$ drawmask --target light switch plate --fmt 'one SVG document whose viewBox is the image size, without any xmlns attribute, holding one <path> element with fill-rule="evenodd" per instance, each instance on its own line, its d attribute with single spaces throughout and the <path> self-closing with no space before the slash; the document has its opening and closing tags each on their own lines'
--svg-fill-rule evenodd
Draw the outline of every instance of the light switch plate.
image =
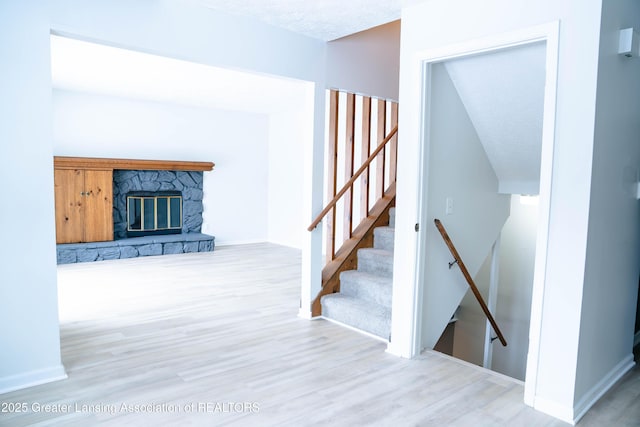
<svg viewBox="0 0 640 427">
<path fill-rule="evenodd" d="M 454 202 L 453 198 L 449 197 L 447 197 L 446 200 L 446 215 L 450 215 L 453 214 L 454 208 Z"/>
</svg>

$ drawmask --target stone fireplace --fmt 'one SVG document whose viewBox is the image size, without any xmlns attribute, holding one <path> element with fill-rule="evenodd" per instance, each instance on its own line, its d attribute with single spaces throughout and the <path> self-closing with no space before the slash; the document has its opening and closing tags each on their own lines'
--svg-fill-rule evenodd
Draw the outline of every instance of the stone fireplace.
<svg viewBox="0 0 640 427">
<path fill-rule="evenodd" d="M 106 166 L 114 165 L 109 173 L 112 177 L 112 185 L 108 185 L 103 197 L 109 199 L 109 224 L 113 224 L 113 240 L 72 243 L 61 243 L 57 245 L 58 264 L 158 255 L 213 251 L 215 237 L 201 233 L 203 208 L 203 171 L 213 169 L 213 163 L 195 162 L 77 158 L 55 157 L 56 168 L 76 170 L 78 164 L 89 169 L 102 169 Z M 168 164 L 175 165 L 177 170 L 164 169 Z M 156 170 L 151 167 L 156 165 L 163 167 Z"/>
<path fill-rule="evenodd" d="M 113 178 L 114 184 L 113 189 L 114 197 L 113 202 L 114 236 L 115 240 L 152 234 L 195 233 L 201 233 L 203 205 L 203 172 L 131 170 L 114 170 Z M 181 196 L 181 227 L 168 232 L 148 233 L 140 233 L 141 229 L 132 230 L 129 226 L 129 218 L 127 197 L 141 198 L 142 207 L 146 202 L 147 208 L 154 202 L 154 198 L 164 195 Z M 150 215 L 147 215 L 147 225 L 151 225 Z M 157 198 L 155 208 L 157 213 Z M 171 208 L 171 201 L 167 207 Z"/>
</svg>

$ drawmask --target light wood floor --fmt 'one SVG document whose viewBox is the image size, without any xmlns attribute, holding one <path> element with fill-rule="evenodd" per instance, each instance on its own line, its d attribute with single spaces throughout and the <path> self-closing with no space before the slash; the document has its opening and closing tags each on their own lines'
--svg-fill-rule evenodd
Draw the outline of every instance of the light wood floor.
<svg viewBox="0 0 640 427">
<path fill-rule="evenodd" d="M 59 279 L 62 352 L 69 379 L 0 396 L 0 402 L 26 403 L 29 409 L 25 414 L 0 414 L 0 426 L 211 426 L 215 425 L 300 426 L 562 426 L 566 425 L 523 405 L 523 386 L 512 380 L 458 362 L 430 351 L 413 360 L 400 359 L 385 353 L 386 344 L 323 320 L 311 321 L 298 318 L 300 271 L 300 251 L 268 244 L 216 248 L 214 252 L 59 266 Z M 586 426 L 640 426 L 640 374 L 637 367 L 613 392 L 606 396 L 579 424 Z M 44 413 L 46 403 L 57 409 L 70 409 L 70 413 Z"/>
</svg>

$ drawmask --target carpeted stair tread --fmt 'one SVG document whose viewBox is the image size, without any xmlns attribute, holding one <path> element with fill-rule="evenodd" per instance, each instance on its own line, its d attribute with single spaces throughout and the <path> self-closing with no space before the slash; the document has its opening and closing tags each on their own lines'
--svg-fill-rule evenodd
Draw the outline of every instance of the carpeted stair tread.
<svg viewBox="0 0 640 427">
<path fill-rule="evenodd" d="M 395 207 L 391 207 L 389 211 L 389 226 L 393 228 L 395 228 Z"/>
<path fill-rule="evenodd" d="M 382 305 L 390 309 L 392 300 L 392 277 L 383 276 L 366 272 L 355 270 L 349 270 L 340 273 L 340 292 L 346 295 L 352 296 Z"/>
<path fill-rule="evenodd" d="M 321 302 L 323 309 L 323 316 L 354 327 L 385 339 L 389 339 L 391 320 L 391 310 L 381 305 L 352 296 L 341 293 L 334 293 L 322 297 Z"/>
<path fill-rule="evenodd" d="M 358 270 L 375 274 L 384 275 L 384 276 L 391 277 L 393 273 L 393 252 L 388 250 L 371 248 L 363 248 L 358 250 L 357 254 L 358 260 Z"/>
</svg>

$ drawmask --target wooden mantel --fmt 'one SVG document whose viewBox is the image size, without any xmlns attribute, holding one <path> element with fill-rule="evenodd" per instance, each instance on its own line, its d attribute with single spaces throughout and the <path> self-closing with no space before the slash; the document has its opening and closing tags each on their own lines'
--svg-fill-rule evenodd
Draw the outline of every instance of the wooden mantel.
<svg viewBox="0 0 640 427">
<path fill-rule="evenodd" d="M 163 160 L 144 160 L 126 159 L 104 158 L 72 157 L 60 156 L 54 156 L 54 168 L 59 169 L 78 169 L 101 170 L 160 170 L 183 171 L 212 171 L 215 165 L 213 162 L 181 161 Z"/>
</svg>

